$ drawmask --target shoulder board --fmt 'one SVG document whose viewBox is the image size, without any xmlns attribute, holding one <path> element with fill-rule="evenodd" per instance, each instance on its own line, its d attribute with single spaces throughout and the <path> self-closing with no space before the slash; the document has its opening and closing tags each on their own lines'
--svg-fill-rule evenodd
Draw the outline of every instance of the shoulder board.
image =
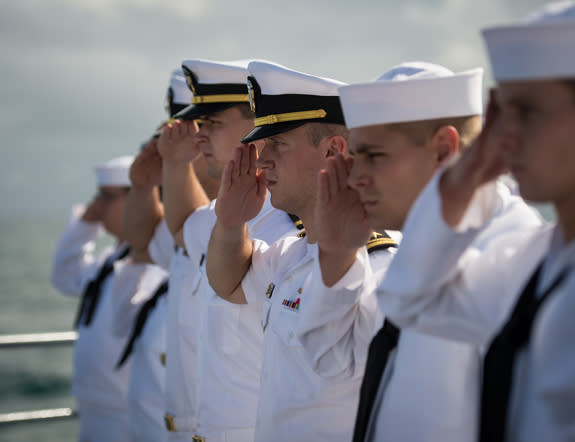
<svg viewBox="0 0 575 442">
<path fill-rule="evenodd" d="M 393 247 L 397 247 L 398 245 L 387 233 L 383 232 L 384 233 L 373 232 L 370 239 L 366 245 L 368 253 L 372 253 L 379 250 L 384 250 Z"/>
<path fill-rule="evenodd" d="M 288 215 L 291 220 L 299 231 L 304 229 L 304 227 L 303 223 L 300 218 L 295 215 L 291 214 L 288 213 Z"/>
</svg>

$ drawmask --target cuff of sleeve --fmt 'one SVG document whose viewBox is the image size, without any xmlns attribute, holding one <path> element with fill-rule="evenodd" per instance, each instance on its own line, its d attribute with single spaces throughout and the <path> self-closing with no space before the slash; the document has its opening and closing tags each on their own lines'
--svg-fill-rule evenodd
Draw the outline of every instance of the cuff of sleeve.
<svg viewBox="0 0 575 442">
<path fill-rule="evenodd" d="M 356 258 L 353 264 L 339 281 L 331 287 L 336 290 L 357 290 L 364 282 L 366 275 L 366 265 L 369 261 L 367 251 L 365 247 L 361 247 L 356 254 Z M 319 266 L 319 261 L 317 258 L 316 261 Z"/>
<path fill-rule="evenodd" d="M 86 209 L 86 206 L 79 204 L 73 207 L 71 211 L 70 219 L 69 223 L 74 226 L 77 232 L 83 235 L 93 237 L 97 237 L 103 234 L 104 230 L 101 223 L 94 222 L 96 223 L 87 222 L 81 219 L 83 214 Z"/>
</svg>

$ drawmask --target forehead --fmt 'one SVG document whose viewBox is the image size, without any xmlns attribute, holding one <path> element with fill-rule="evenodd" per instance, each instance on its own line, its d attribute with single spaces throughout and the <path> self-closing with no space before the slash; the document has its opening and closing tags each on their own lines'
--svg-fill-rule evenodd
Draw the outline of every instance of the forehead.
<svg viewBox="0 0 575 442">
<path fill-rule="evenodd" d="M 215 112 L 201 116 L 200 119 L 225 119 L 232 118 L 238 115 L 241 112 L 234 106 L 217 112 Z"/>
<path fill-rule="evenodd" d="M 301 141 L 301 138 L 304 137 L 307 139 L 307 125 L 303 125 L 292 129 L 272 135 L 264 139 L 266 141 L 270 140 L 289 141 L 297 141 L 295 140 Z"/>
<path fill-rule="evenodd" d="M 569 101 L 573 101 L 574 94 L 572 88 L 568 87 L 567 84 L 558 80 L 539 80 L 537 81 L 516 81 L 502 82 L 497 85 L 496 93 L 497 99 L 500 104 L 505 104 L 517 101 L 526 101 L 536 102 L 549 105 L 558 104 L 563 104 Z"/>
<path fill-rule="evenodd" d="M 350 129 L 349 134 L 349 145 L 352 152 L 364 150 L 381 148 L 386 147 L 392 147 L 400 142 L 404 143 L 409 140 L 400 131 L 394 130 L 388 125 L 375 125 L 371 126 L 367 126 Z"/>
</svg>

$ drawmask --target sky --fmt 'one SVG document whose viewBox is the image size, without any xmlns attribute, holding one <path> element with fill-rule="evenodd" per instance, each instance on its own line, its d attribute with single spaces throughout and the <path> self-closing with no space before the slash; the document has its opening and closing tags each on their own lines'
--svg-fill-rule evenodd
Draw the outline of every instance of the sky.
<svg viewBox="0 0 575 442">
<path fill-rule="evenodd" d="M 520 19 L 546 2 L 539 0 L 353 0 L 293 0 L 280 2 L 275 0 L 0 0 L 0 154 L 0 217 L 35 217 L 66 212 L 71 204 L 89 200 L 94 190 L 93 166 L 116 156 L 135 153 L 166 115 L 163 106 L 170 72 L 185 59 L 198 58 L 225 60 L 258 58 L 270 60 L 298 70 L 350 83 L 370 81 L 398 63 L 417 60 L 441 64 L 457 72 L 480 66 L 486 69 L 485 87 L 491 86 L 492 81 L 480 32 L 481 28 Z"/>
</svg>

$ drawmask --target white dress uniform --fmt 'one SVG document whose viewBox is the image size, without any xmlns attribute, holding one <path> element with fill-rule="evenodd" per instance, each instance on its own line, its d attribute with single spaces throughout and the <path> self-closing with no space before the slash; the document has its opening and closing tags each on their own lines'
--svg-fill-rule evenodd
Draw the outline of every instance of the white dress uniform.
<svg viewBox="0 0 575 442">
<path fill-rule="evenodd" d="M 263 324 L 265 331 L 261 380 L 261 387 L 255 440 L 259 442 L 272 441 L 279 442 L 295 440 L 332 441 L 351 441 L 362 371 L 358 371 L 345 376 L 323 377 L 315 372 L 297 335 L 301 313 L 315 296 L 310 285 L 312 270 L 317 264 L 317 245 L 308 243 L 305 238 L 287 238 L 270 246 L 260 241 L 256 241 L 250 269 L 243 279 L 242 286 L 249 303 L 259 305 L 264 301 Z M 386 267 L 392 255 L 387 250 L 371 254 L 370 259 L 378 266 Z"/>
<path fill-rule="evenodd" d="M 165 321 L 167 313 L 166 296 L 160 296 L 149 313 L 144 326 L 136 341 L 128 360 L 132 360 L 128 395 L 130 424 L 133 438 L 140 442 L 159 442 L 167 437 L 162 415 L 164 410 L 165 378 L 164 357 L 166 349 L 165 328 Z M 139 263 L 117 262 L 115 266 L 115 300 L 120 303 L 116 309 L 116 334 L 124 339 L 124 350 L 131 338 L 137 316 L 145 303 L 154 295 L 168 275 L 166 271 L 156 265 Z"/>
<path fill-rule="evenodd" d="M 114 335 L 114 316 L 113 289 L 114 273 L 103 282 L 99 303 L 91 324 L 87 327 L 81 323 L 78 328 L 78 337 L 74 351 L 74 373 L 72 383 L 72 394 L 76 398 L 79 414 L 79 441 L 112 441 L 124 442 L 132 440 L 130 435 L 128 415 L 127 390 L 130 370 L 129 362 L 118 371 L 115 366 L 125 341 Z M 93 255 L 95 246 L 94 242 L 102 231 L 98 225 L 82 221 L 80 217 L 84 210 L 84 207 L 75 207 L 70 221 L 57 245 L 54 256 L 52 274 L 52 284 L 63 293 L 77 297 L 81 296 L 87 284 L 96 274 L 106 258 L 119 250 L 107 249 L 97 257 Z"/>
<path fill-rule="evenodd" d="M 472 343 L 479 346 L 486 346 L 503 325 L 526 282 L 540 262 L 544 261 L 537 292 L 545 290 L 560 272 L 575 265 L 575 243 L 565 244 L 560 229 L 551 225 L 534 227 L 530 233 L 520 232 L 504 236 L 481 252 L 472 246 L 474 240 L 488 224 L 497 202 L 495 187 L 491 184 L 478 191 L 464 218 L 455 230 L 449 229 L 442 218 L 436 177 L 420 197 L 410 215 L 404 231 L 404 242 L 379 289 L 385 309 L 398 325 Z M 575 331 L 575 323 L 572 318 L 575 311 L 575 279 L 572 273 L 549 297 L 537 315 L 529 342 L 516 358 L 507 424 L 507 441 L 575 441 L 575 423 L 573 412 L 575 401 L 575 352 L 571 341 Z M 446 250 L 441 260 L 432 259 L 436 250 Z M 414 265 L 419 271 L 412 277 L 406 279 L 406 274 Z M 416 222 L 423 214 L 426 220 L 425 226 Z"/>
<path fill-rule="evenodd" d="M 217 296 L 209 284 L 202 258 L 191 292 L 185 293 L 180 300 L 180 311 L 179 326 L 184 346 L 181 350 L 184 384 L 180 386 L 188 394 L 192 405 L 187 424 L 190 437 L 194 435 L 205 437 L 207 441 L 252 441 L 255 423 L 259 390 L 259 379 L 263 333 L 261 326 L 261 304 L 241 305 L 230 303 Z M 297 235 L 297 229 L 287 213 L 272 208 L 268 198 L 260 214 L 248 223 L 250 237 L 272 242 L 287 235 Z M 210 234 L 216 219 L 214 209 L 215 201 L 197 210 L 189 217 L 184 226 L 184 238 L 187 250 L 191 253 L 207 250 Z"/>
<path fill-rule="evenodd" d="M 181 316 L 186 316 L 180 305 L 183 294 L 190 293 L 199 261 L 195 255 L 190 256 L 180 248 L 175 249 L 175 244 L 164 219 L 158 225 L 148 247 L 151 258 L 157 264 L 169 270 L 169 289 L 165 301 L 166 305 L 165 328 L 165 355 L 160 355 L 165 361 L 164 379 L 165 389 L 162 407 L 157 410 L 157 416 L 164 420 L 164 425 L 172 429 L 172 431 L 165 431 L 163 438 L 157 440 L 182 441 L 190 441 L 191 437 L 188 419 L 192 412 L 190 398 L 184 386 L 185 371 L 183 365 L 184 337 L 179 325 Z"/>
</svg>

